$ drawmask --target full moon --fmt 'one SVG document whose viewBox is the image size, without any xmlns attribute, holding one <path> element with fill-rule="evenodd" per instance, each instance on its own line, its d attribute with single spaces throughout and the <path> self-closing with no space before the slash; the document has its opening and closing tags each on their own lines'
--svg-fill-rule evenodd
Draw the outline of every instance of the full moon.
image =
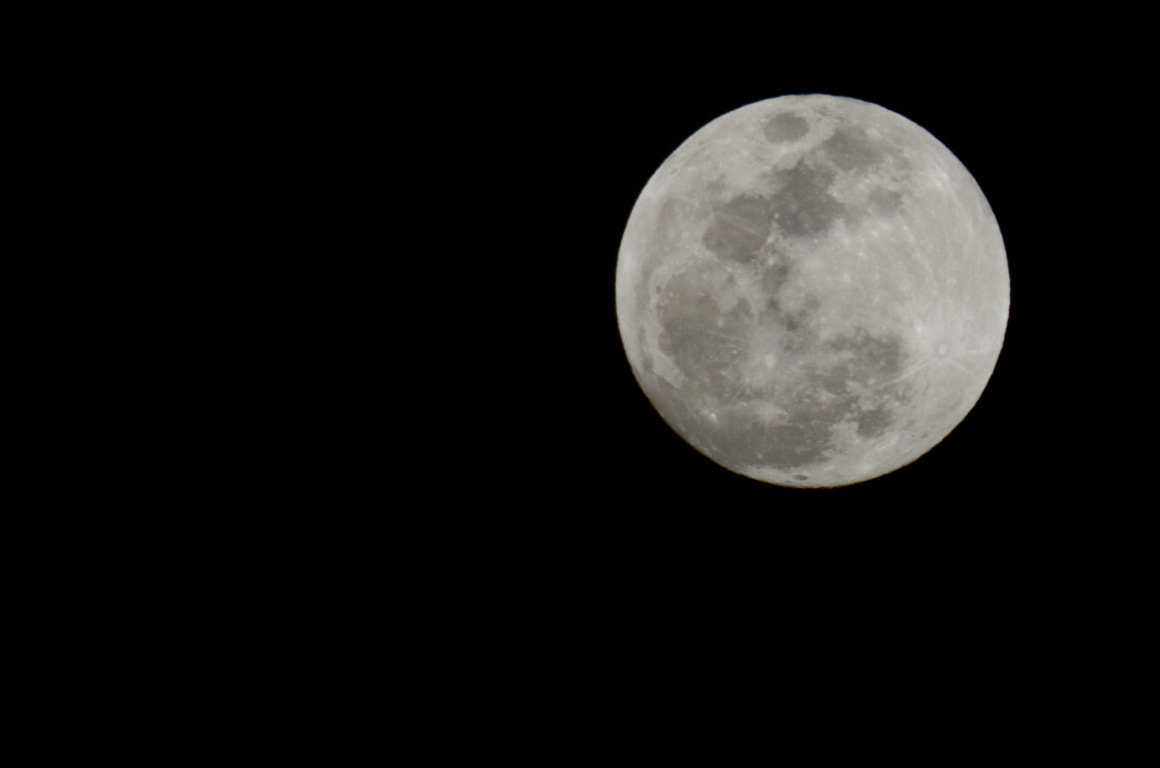
<svg viewBox="0 0 1160 768">
<path fill-rule="evenodd" d="M 793 95 L 752 103 L 714 119 L 680 145 L 648 181 L 631 212 L 619 251 L 616 274 L 616 309 L 622 341 L 635 378 L 660 415 L 686 442 L 723 467 L 756 480 L 792 487 L 835 487 L 877 478 L 919 458 L 949 434 L 975 405 L 990 378 L 1004 341 L 1010 292 L 1006 254 L 997 221 L 973 176 L 941 142 L 909 119 L 872 103 L 828 95 Z"/>
</svg>

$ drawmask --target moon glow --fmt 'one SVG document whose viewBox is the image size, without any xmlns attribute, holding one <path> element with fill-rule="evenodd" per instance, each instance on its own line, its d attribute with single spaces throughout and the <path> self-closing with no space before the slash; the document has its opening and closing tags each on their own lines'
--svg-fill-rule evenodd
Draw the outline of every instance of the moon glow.
<svg viewBox="0 0 1160 768">
<path fill-rule="evenodd" d="M 687 442 L 720 465 L 754 479 L 785 486 L 830 488 L 884 475 L 921 457 L 955 428 L 977 402 L 992 373 L 1004 340 L 1009 304 L 1009 275 L 999 225 L 975 180 L 947 148 L 920 126 L 882 107 L 854 99 L 823 95 L 783 96 L 747 105 L 717 118 L 689 137 L 654 173 L 633 207 L 620 247 L 616 277 L 616 306 L 621 337 L 635 378 L 660 415 Z"/>
</svg>

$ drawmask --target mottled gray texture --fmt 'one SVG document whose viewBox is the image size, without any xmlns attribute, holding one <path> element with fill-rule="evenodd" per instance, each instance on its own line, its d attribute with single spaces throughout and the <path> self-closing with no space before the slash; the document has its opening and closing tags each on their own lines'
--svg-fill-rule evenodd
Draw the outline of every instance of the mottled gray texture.
<svg viewBox="0 0 1160 768">
<path fill-rule="evenodd" d="M 1005 254 L 997 223 L 973 179 L 950 152 L 920 127 L 879 106 L 832 96 L 789 96 L 748 105 L 711 122 L 679 147 L 653 176 L 635 205 L 622 242 L 617 272 L 617 312 L 625 348 L 637 380 L 665 420 L 698 450 L 729 469 L 767 482 L 808 487 L 840 485 L 877 477 L 919 457 L 954 428 L 977 400 L 995 364 L 1003 340 L 1009 293 Z"/>
</svg>

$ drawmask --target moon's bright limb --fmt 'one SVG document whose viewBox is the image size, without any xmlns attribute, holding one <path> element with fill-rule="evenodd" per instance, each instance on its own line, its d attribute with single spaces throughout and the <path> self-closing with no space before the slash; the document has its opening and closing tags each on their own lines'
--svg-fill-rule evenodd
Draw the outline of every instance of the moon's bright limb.
<svg viewBox="0 0 1160 768">
<path fill-rule="evenodd" d="M 975 405 L 992 372 L 1003 342 L 1009 306 L 1009 279 L 1003 242 L 994 215 L 974 179 L 950 151 L 920 126 L 877 105 L 842 97 L 801 94 L 746 105 L 709 123 L 684 142 L 658 169 L 639 196 L 623 236 L 616 275 L 617 316 L 623 342 L 636 379 L 661 415 L 689 443 L 722 466 L 756 479 L 785 486 L 822 487 L 856 483 L 888 473 L 918 458 L 945 437 Z"/>
</svg>

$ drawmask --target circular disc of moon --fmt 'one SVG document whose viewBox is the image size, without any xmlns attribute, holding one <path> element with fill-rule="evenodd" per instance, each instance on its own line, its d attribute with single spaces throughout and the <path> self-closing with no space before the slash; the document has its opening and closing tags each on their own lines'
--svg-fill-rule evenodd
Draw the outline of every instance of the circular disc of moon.
<svg viewBox="0 0 1160 768">
<path fill-rule="evenodd" d="M 949 434 L 977 402 L 992 373 L 1004 339 L 1009 305 L 1009 279 L 1005 252 L 997 221 L 973 177 L 947 148 L 920 126 L 882 107 L 854 99 L 824 95 L 794 95 L 749 104 L 713 120 L 685 141 L 650 178 L 631 212 L 618 255 L 615 301 L 621 337 L 636 380 L 665 421 L 694 448 L 724 467 L 751 478 L 783 486 L 832 487 L 873 479 L 916 460 Z"/>
</svg>

